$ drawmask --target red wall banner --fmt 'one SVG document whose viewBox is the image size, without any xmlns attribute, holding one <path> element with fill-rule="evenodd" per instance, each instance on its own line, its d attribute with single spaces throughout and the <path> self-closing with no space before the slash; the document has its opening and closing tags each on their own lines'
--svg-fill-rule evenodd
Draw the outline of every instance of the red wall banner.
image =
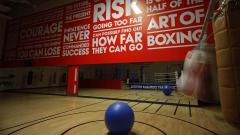
<svg viewBox="0 0 240 135">
<path fill-rule="evenodd" d="M 32 66 L 58 65 L 93 64 L 106 63 L 145 62 L 164 61 L 173 61 L 184 60 L 186 53 L 197 45 L 200 35 L 209 2 L 209 0 L 144 0 L 84 0 L 59 7 L 12 20 L 8 23 L 4 59 L 5 63 L 10 63 L 14 62 L 15 65 L 30 61 Z"/>
</svg>

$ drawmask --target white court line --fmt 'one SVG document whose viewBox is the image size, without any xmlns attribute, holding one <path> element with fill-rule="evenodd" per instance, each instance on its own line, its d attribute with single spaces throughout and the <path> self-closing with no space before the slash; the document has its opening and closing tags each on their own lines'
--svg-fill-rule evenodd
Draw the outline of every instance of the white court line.
<svg viewBox="0 0 240 135">
<path fill-rule="evenodd" d="M 189 9 L 191 9 L 204 6 L 204 4 L 199 5 L 190 7 L 183 8 L 174 10 L 162 12 L 161 11 L 158 13 L 149 14 L 146 16 L 152 16 L 162 14 L 169 13 L 173 12 L 178 11 Z"/>
<path fill-rule="evenodd" d="M 138 23 L 140 24 L 137 24 L 125 26 L 112 28 L 99 30 L 93 31 L 93 33 L 98 32 L 111 30 L 123 28 L 126 28 L 136 26 L 142 25 L 142 23 Z"/>
<path fill-rule="evenodd" d="M 147 48 L 149 50 L 154 50 L 161 49 L 174 48 L 188 47 L 195 46 L 197 46 L 199 44 L 193 44 L 189 45 L 183 45 L 173 46 L 163 47 L 159 47 Z"/>
<path fill-rule="evenodd" d="M 173 31 L 187 29 L 194 28 L 203 27 L 203 25 L 198 25 L 196 26 L 192 26 L 179 28 L 171 29 L 163 30 L 150 32 L 146 32 L 149 34 L 163 32 Z"/>
</svg>

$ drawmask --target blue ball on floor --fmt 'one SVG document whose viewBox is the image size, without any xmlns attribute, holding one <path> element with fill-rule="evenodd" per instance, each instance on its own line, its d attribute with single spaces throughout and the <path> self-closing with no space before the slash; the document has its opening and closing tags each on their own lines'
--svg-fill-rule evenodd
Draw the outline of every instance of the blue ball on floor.
<svg viewBox="0 0 240 135">
<path fill-rule="evenodd" d="M 117 135 L 121 135 L 126 134 L 132 129 L 134 122 L 134 113 L 130 106 L 126 103 L 122 102 L 117 102 L 112 104 L 107 108 L 107 109 L 105 113 L 105 124 L 108 129 L 110 134 Z"/>
<path fill-rule="evenodd" d="M 171 95 L 171 94 L 173 90 L 172 86 L 168 85 L 164 85 L 163 88 L 163 93 L 167 96 Z"/>
</svg>

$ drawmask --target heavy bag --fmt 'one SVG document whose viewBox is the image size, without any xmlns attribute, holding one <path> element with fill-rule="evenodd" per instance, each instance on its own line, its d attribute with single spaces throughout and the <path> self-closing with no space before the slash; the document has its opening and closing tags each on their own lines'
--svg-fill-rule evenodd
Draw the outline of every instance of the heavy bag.
<svg viewBox="0 0 240 135">
<path fill-rule="evenodd" d="M 226 120 L 236 126 L 240 128 L 240 59 L 239 61 L 240 55 L 240 0 L 228 0 L 225 5 L 222 5 L 219 11 L 214 15 L 213 24 L 214 35 L 216 46 L 217 63 L 219 80 L 219 91 L 222 111 Z"/>
<path fill-rule="evenodd" d="M 184 64 L 183 72 L 180 78 L 180 82 L 178 82 L 180 89 L 182 89 L 185 94 L 188 95 L 193 96 L 199 100 L 204 102 L 211 103 L 217 102 L 219 100 L 218 96 L 217 79 L 216 59 L 214 46 L 210 45 L 204 45 L 206 46 L 202 46 L 198 47 L 187 53 Z"/>
</svg>

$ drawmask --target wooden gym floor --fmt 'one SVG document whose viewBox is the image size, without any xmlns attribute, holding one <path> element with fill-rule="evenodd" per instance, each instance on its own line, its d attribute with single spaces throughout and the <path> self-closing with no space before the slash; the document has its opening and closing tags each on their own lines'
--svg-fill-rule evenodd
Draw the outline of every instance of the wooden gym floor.
<svg viewBox="0 0 240 135">
<path fill-rule="evenodd" d="M 91 98 L 106 99 L 115 100 L 130 101 L 141 102 L 150 103 L 163 104 L 173 105 L 194 106 L 198 106 L 197 100 L 191 97 L 186 96 L 180 92 L 175 92 L 174 90 L 170 96 L 165 96 L 162 91 L 152 90 L 125 90 L 105 89 L 94 89 L 80 88 L 79 91 L 78 96 L 80 97 Z M 65 87 L 51 87 L 49 88 L 44 88 L 28 89 L 12 90 L 8 90 L 8 92 L 32 93 L 39 94 L 63 95 L 66 95 Z"/>
<path fill-rule="evenodd" d="M 161 104 L 175 105 L 188 106 L 198 106 L 198 104 L 197 100 L 192 97 L 186 96 L 183 93 L 179 92 L 173 91 L 170 96 L 165 96 L 163 92 L 159 90 L 115 90 L 107 89 L 109 90 L 103 89 L 80 89 L 78 95 L 79 97 L 94 98 L 106 99 L 115 100 L 131 101 L 140 102 L 150 103 Z"/>
<path fill-rule="evenodd" d="M 3 135 L 75 135 L 109 135 L 104 123 L 104 114 L 107 107 L 111 104 L 119 100 L 102 99 L 98 98 L 74 97 L 60 96 L 48 95 L 30 94 L 16 93 L 0 92 L 0 134 Z M 174 105 L 169 104 L 151 103 L 139 102 L 132 100 L 134 101 L 122 101 L 129 104 L 133 108 L 135 115 L 135 122 L 132 131 L 129 135 L 159 135 L 163 134 L 168 135 L 210 135 L 214 134 L 225 135 L 240 135 L 240 130 L 233 127 L 225 122 L 219 106 L 208 106 L 204 107 L 192 106 L 186 106 L 178 104 Z M 144 92 L 140 92 L 142 96 L 140 97 L 147 97 L 151 95 Z M 85 90 L 81 95 L 89 95 Z M 98 92 L 91 91 L 93 95 Z M 114 97 L 121 99 L 122 93 L 119 97 Z M 128 93 L 125 97 L 129 97 Z M 107 94 L 110 91 L 106 91 Z"/>
</svg>

